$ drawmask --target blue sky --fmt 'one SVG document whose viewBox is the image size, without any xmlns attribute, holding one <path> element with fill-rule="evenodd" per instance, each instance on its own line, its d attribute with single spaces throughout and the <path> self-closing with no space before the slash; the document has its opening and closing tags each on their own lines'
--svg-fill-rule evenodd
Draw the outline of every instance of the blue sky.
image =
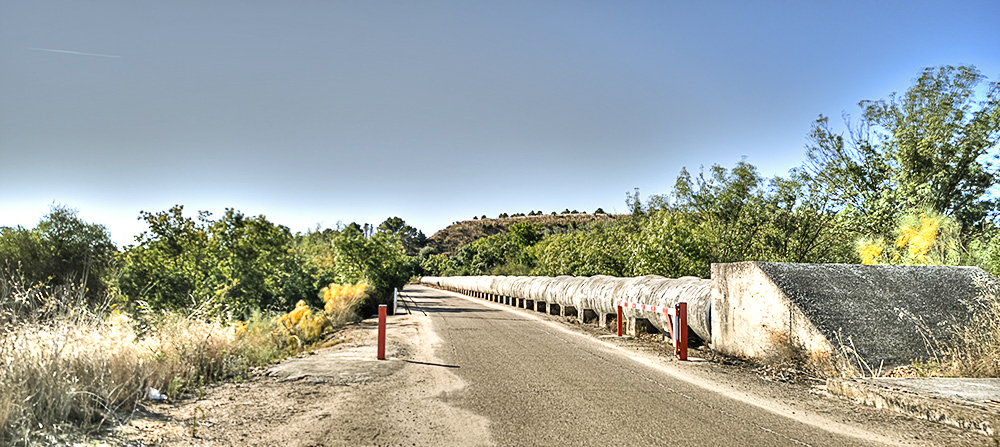
<svg viewBox="0 0 1000 447">
<path fill-rule="evenodd" d="M 430 234 L 455 221 L 504 212 L 625 210 L 625 193 L 638 186 L 644 195 L 669 192 L 681 167 L 732 165 L 744 156 L 766 176 L 781 175 L 802 163 L 809 124 L 819 115 L 857 114 L 857 102 L 905 90 L 925 66 L 973 64 L 992 81 L 1000 79 L 1000 1 L 691 2 L 591 1 L 20 1 L 0 0 L 0 225 L 34 226 L 54 202 L 76 208 L 83 219 L 107 225 L 116 241 L 124 245 L 145 228 L 136 219 L 140 210 L 159 211 L 181 203 L 191 212 L 232 207 L 288 226 L 294 231 L 352 221 L 376 223 L 395 215 Z"/>
</svg>

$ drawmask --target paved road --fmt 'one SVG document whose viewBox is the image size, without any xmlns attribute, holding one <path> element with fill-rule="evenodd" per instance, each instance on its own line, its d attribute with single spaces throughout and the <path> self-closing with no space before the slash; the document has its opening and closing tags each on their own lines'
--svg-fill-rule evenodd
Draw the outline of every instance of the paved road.
<svg viewBox="0 0 1000 447">
<path fill-rule="evenodd" d="M 455 366 L 451 371 L 467 383 L 465 389 L 445 398 L 447 403 L 489 418 L 492 439 L 499 445 L 650 445 L 659 444 L 716 446 L 739 445 L 768 446 L 844 446 L 877 445 L 817 428 L 679 380 L 659 369 L 636 362 L 620 351 L 521 314 L 423 287 L 409 287 L 405 293 L 414 305 L 429 316 L 434 330 L 443 342 L 435 354 L 444 363 Z"/>
</svg>

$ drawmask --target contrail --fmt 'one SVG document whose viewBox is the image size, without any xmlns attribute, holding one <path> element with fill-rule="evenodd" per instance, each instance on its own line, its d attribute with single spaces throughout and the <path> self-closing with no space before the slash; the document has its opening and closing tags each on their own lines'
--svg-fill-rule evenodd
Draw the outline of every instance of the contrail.
<svg viewBox="0 0 1000 447">
<path fill-rule="evenodd" d="M 121 58 L 121 56 L 95 53 L 91 53 L 74 51 L 54 49 L 42 48 L 35 48 L 33 47 L 28 49 L 32 50 L 50 52 L 79 55 L 90 56 L 104 57 L 111 58 Z"/>
</svg>

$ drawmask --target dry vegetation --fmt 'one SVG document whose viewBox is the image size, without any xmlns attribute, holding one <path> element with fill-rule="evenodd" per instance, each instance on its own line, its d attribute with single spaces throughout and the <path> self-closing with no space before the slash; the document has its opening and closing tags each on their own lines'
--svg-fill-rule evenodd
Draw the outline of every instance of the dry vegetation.
<svg viewBox="0 0 1000 447">
<path fill-rule="evenodd" d="M 979 286 L 984 292 L 976 302 L 968 304 L 977 308 L 971 320 L 955 327 L 952 339 L 946 342 L 938 344 L 939 357 L 925 363 L 919 362 L 913 365 L 915 375 L 928 376 L 965 377 L 978 377 L 991 378 L 1000 377 L 1000 291 L 984 283 Z"/>
<path fill-rule="evenodd" d="M 556 215 L 547 215 L 525 216 L 491 219 L 469 220 L 455 223 L 439 231 L 428 239 L 428 246 L 434 247 L 437 253 L 452 254 L 460 247 L 478 239 L 505 232 L 510 225 L 520 222 L 533 222 L 552 233 L 562 233 L 573 227 L 595 221 L 602 221 L 613 220 L 621 216 L 604 214 L 558 214 Z"/>
<path fill-rule="evenodd" d="M 273 318 L 255 314 L 249 321 L 228 323 L 192 315 L 162 314 L 142 314 L 131 316 L 115 311 L 92 312 L 81 306 L 67 307 L 56 303 L 71 303 L 78 293 L 68 287 L 39 294 L 37 289 L 22 290 L 7 288 L 0 301 L 3 317 L 0 326 L 0 445 L 29 445 L 41 443 L 66 430 L 94 430 L 109 422 L 120 422 L 130 416 L 141 400 L 148 398 L 154 389 L 170 398 L 218 380 L 242 380 L 252 367 L 261 366 L 319 343 L 330 329 L 354 320 L 354 310 L 365 295 L 365 284 L 343 286 L 332 284 L 322 294 L 327 307 L 313 317 L 311 309 L 301 306 L 289 314 Z"/>
</svg>

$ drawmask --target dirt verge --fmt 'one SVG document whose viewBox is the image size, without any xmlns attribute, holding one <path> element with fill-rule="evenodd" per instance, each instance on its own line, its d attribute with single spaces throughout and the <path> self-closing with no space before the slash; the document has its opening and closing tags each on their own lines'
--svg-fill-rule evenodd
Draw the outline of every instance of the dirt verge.
<svg viewBox="0 0 1000 447">
<path fill-rule="evenodd" d="M 448 394 L 459 390 L 466 385 L 434 357 L 434 349 L 441 343 L 428 327 L 429 319 L 415 315 L 390 316 L 391 330 L 388 335 L 387 360 L 376 361 L 376 328 L 373 319 L 348 328 L 336 335 L 346 340 L 333 347 L 303 354 L 256 373 L 246 382 L 220 384 L 204 391 L 204 395 L 161 404 L 150 403 L 129 422 L 88 441 L 93 445 L 150 446 L 238 446 L 439 445 L 490 445 L 488 420 L 448 405 L 444 401 Z"/>
</svg>

